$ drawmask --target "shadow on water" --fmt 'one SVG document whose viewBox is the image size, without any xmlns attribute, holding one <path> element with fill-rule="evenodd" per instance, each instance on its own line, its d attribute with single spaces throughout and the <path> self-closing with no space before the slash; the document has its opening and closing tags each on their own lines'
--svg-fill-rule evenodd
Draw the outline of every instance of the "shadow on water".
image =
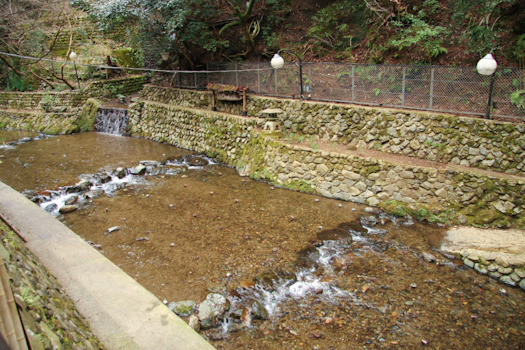
<svg viewBox="0 0 525 350">
<path fill-rule="evenodd" d="M 162 300 L 168 302 L 192 299 L 200 304 L 213 291 L 227 298 L 230 307 L 200 332 L 219 349 L 253 348 L 258 349 L 303 348 L 307 349 L 418 348 L 426 345 L 430 348 L 517 349 L 525 347 L 525 298 L 520 290 L 510 288 L 455 264 L 436 252 L 444 229 L 392 216 L 360 205 L 289 191 L 241 177 L 233 169 L 222 166 L 192 152 L 149 141 L 95 133 L 34 139 L 0 149 L 0 179 L 40 204 Z M 436 254 L 436 261 L 429 263 L 422 260 L 421 252 Z M 60 208 L 68 205 L 76 207 L 71 213 L 61 215 Z"/>
</svg>

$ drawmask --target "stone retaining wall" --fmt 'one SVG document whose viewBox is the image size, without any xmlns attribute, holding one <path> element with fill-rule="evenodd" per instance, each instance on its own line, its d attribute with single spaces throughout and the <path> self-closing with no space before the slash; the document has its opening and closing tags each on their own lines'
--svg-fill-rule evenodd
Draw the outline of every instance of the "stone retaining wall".
<svg viewBox="0 0 525 350">
<path fill-rule="evenodd" d="M 78 124 L 78 113 L 36 113 L 20 111 L 20 112 L 8 111 L 10 112 L 0 111 L 0 128 L 10 128 L 18 130 L 38 131 L 44 133 L 52 135 L 64 134 L 68 134 L 81 131 Z"/>
<path fill-rule="evenodd" d="M 23 241 L 0 219 L 0 235 L 3 244 L 0 244 L 0 255 L 6 267 L 17 308 L 23 322 L 29 344 L 32 349 L 103 349 L 102 345 L 95 337 L 89 329 L 85 321 L 76 309 L 74 305 L 64 292 L 58 282 L 25 246 Z"/>
<path fill-rule="evenodd" d="M 357 202 L 373 206 L 381 206 L 391 212 L 406 214 L 439 222 L 452 222 L 497 227 L 525 227 L 525 218 L 521 215 L 525 209 L 525 199 L 521 194 L 525 189 L 525 182 L 516 177 L 493 177 L 467 171 L 445 170 L 390 163 L 380 160 L 329 152 L 286 144 L 273 139 L 273 133 L 257 132 L 253 129 L 263 123 L 265 119 L 237 117 L 233 115 L 147 101 L 142 101 L 130 107 L 130 131 L 132 136 L 143 137 L 206 153 L 218 157 L 221 161 L 236 167 L 241 174 L 248 174 L 254 178 L 263 179 L 288 188 L 317 193 L 327 197 Z"/>
<path fill-rule="evenodd" d="M 261 111 L 267 108 L 281 108 L 284 112 L 279 118 L 286 131 L 307 135 L 315 135 L 326 141 L 334 141 L 353 146 L 447 163 L 456 164 L 512 174 L 525 175 L 525 124 L 508 123 L 482 119 L 423 112 L 382 109 L 349 105 L 273 98 L 248 95 L 247 103 L 248 115 L 258 116 Z M 144 99 L 163 103 L 177 104 L 182 106 L 206 109 L 211 107 L 211 93 L 204 91 L 184 90 L 146 86 L 142 93 Z M 243 104 L 221 101 L 217 102 L 217 111 L 241 114 Z"/>
<path fill-rule="evenodd" d="M 66 134 L 92 130 L 97 109 L 102 105 L 96 98 L 101 97 L 115 96 L 119 94 L 128 95 L 135 93 L 141 90 L 146 78 L 142 76 L 133 76 L 124 78 L 94 82 L 85 89 L 79 92 L 4 92 L 0 92 L 0 128 L 10 128 L 43 132 L 47 134 Z"/>
<path fill-rule="evenodd" d="M 261 124 L 263 120 L 256 118 L 247 118 L 203 110 L 189 109 L 178 106 L 145 101 L 131 105 L 128 113 L 130 122 L 129 129 L 131 136 L 148 138 L 160 142 L 165 142 L 183 148 L 199 151 L 221 159 L 224 163 L 236 165 L 247 143 L 251 137 L 251 130 Z"/>
<path fill-rule="evenodd" d="M 391 212 L 397 212 L 440 222 L 455 222 L 463 224 L 503 227 L 516 226 L 525 228 L 525 221 L 521 214 L 525 209 L 525 200 L 521 194 L 525 189 L 525 181 L 492 177 L 466 171 L 446 170 L 390 163 L 382 160 L 323 151 L 273 142 L 268 143 L 264 151 L 264 163 L 251 165 L 253 169 L 260 168 L 272 175 L 276 182 L 287 187 L 311 188 L 315 192 L 327 197 L 365 204 L 372 206 L 381 206 Z"/>
<path fill-rule="evenodd" d="M 5 109 L 10 109 L 36 111 L 37 110 L 49 112 L 65 112 L 73 110 L 76 110 L 81 107 L 87 98 L 84 93 L 74 92 L 0 92 L 0 108 Z"/>
<path fill-rule="evenodd" d="M 78 111 L 84 105 L 87 100 L 92 97 L 115 96 L 119 94 L 128 95 L 141 91 L 146 79 L 144 76 L 132 76 L 123 78 L 97 81 L 92 83 L 81 91 L 47 92 L 0 92 L 0 109 L 6 109 L 25 110 L 34 112 L 41 111 L 51 113 L 73 113 Z"/>
<path fill-rule="evenodd" d="M 86 101 L 81 111 L 74 113 L 43 113 L 23 111 L 0 111 L 0 128 L 10 128 L 20 130 L 36 131 L 51 135 L 68 134 L 84 131 L 91 131 L 93 127 L 97 110 L 101 107 L 101 102 L 95 99 L 91 98 Z"/>
<path fill-rule="evenodd" d="M 479 273 L 498 280 L 501 282 L 514 287 L 518 286 L 525 291 L 525 267 L 523 264 L 523 257 L 496 252 L 479 252 L 471 253 L 465 252 L 459 256 L 467 266 L 472 268 Z"/>
<path fill-rule="evenodd" d="M 138 75 L 136 76 L 132 76 L 108 80 L 103 80 L 92 82 L 86 90 L 90 97 L 94 97 L 109 96 L 114 97 L 118 95 L 129 95 L 134 94 L 141 91 L 147 79 L 145 76 Z"/>
</svg>

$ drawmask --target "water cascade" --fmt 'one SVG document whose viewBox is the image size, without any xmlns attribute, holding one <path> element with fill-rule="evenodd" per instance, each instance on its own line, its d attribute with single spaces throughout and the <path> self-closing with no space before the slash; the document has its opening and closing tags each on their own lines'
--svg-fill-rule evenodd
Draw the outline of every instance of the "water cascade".
<svg viewBox="0 0 525 350">
<path fill-rule="evenodd" d="M 100 108 L 97 112 L 96 116 L 95 125 L 95 131 L 116 135 L 124 135 L 128 124 L 128 110 L 121 108 Z"/>
</svg>

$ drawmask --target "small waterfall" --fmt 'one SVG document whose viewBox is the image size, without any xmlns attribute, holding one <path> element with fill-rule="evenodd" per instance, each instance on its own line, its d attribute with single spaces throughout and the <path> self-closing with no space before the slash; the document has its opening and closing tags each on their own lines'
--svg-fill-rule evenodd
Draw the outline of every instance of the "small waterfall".
<svg viewBox="0 0 525 350">
<path fill-rule="evenodd" d="M 95 131 L 116 135 L 125 135 L 128 122 L 128 110 L 121 108 L 100 108 L 97 112 L 95 122 Z"/>
</svg>

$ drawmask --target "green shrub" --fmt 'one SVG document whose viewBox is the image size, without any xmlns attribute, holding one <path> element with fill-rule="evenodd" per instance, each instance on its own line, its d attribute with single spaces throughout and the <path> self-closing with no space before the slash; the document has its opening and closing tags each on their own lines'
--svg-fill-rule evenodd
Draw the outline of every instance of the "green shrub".
<svg viewBox="0 0 525 350">
<path fill-rule="evenodd" d="M 143 67 L 144 63 L 144 59 L 142 55 L 137 50 L 130 48 L 125 48 L 121 49 L 117 49 L 112 52 L 112 56 L 117 59 L 118 65 L 122 67 L 137 68 Z"/>
</svg>

